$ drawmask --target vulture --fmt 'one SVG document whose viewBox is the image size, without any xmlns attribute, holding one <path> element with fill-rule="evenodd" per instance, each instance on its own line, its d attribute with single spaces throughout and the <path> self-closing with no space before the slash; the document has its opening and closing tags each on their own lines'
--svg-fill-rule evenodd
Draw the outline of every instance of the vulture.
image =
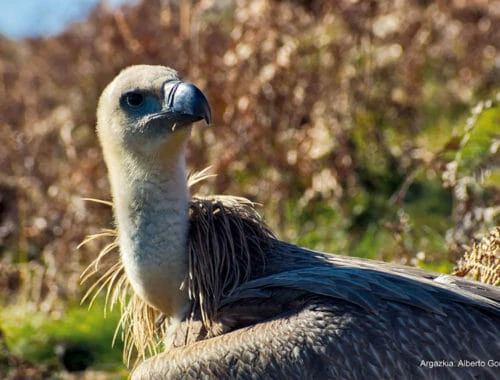
<svg viewBox="0 0 500 380">
<path fill-rule="evenodd" d="M 91 292 L 106 288 L 111 303 L 122 302 L 121 330 L 125 340 L 125 358 L 135 361 L 132 379 L 411 379 L 500 378 L 500 292 L 498 288 L 470 280 L 434 273 L 411 267 L 313 251 L 279 240 L 258 215 L 251 202 L 243 198 L 226 196 L 197 197 L 190 194 L 190 183 L 206 177 L 206 172 L 188 178 L 185 156 L 187 142 L 194 122 L 211 120 L 210 106 L 202 91 L 190 83 L 182 81 L 173 69 L 162 66 L 136 65 L 125 69 L 104 89 L 98 104 L 97 131 L 109 175 L 116 229 L 101 233 L 116 239 L 104 248 L 82 277 L 89 281 L 103 265 L 108 269 L 94 281 Z M 118 252 L 110 263 L 110 251 Z"/>
</svg>

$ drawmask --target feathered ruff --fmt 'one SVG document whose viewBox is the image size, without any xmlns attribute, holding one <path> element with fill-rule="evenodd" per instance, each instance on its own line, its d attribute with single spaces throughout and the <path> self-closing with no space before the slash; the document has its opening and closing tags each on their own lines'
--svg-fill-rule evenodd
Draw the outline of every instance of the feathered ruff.
<svg viewBox="0 0 500 380">
<path fill-rule="evenodd" d="M 105 308 L 111 310 L 116 304 L 120 304 L 122 315 L 116 331 L 114 341 L 121 330 L 124 343 L 124 362 L 128 365 L 158 353 L 163 343 L 168 346 L 178 346 L 224 333 L 223 327 L 216 323 L 216 313 L 223 299 L 231 295 L 238 285 L 248 280 L 254 263 L 265 264 L 263 250 L 275 236 L 256 212 L 253 203 L 245 198 L 224 196 L 199 197 L 194 195 L 189 203 L 188 271 L 187 276 L 182 285 L 188 292 L 191 303 L 191 309 L 182 327 L 171 326 L 167 317 L 146 303 L 134 293 L 126 275 L 118 250 L 117 231 L 108 229 L 86 238 L 80 246 L 98 238 L 114 238 L 114 241 L 105 246 L 94 261 L 82 273 L 81 282 L 94 281 L 81 301 L 90 300 L 90 306 L 102 290 L 106 289 Z M 206 170 L 190 176 L 189 187 L 209 176 Z M 99 202 L 113 206 L 111 202 L 99 201 Z"/>
</svg>

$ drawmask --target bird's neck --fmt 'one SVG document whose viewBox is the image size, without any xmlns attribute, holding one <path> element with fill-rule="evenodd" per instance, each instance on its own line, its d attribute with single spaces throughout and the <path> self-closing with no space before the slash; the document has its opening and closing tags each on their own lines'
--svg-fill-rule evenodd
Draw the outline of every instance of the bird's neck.
<svg viewBox="0 0 500 380">
<path fill-rule="evenodd" d="M 186 182 L 185 155 L 180 153 L 178 161 L 156 163 L 151 161 L 146 164 L 130 160 L 115 160 L 123 167 L 110 169 L 116 221 L 118 229 L 121 255 L 127 276 L 135 292 L 148 303 L 172 317 L 181 317 L 188 303 L 188 294 L 180 288 L 187 272 L 187 255 L 188 209 L 189 195 Z"/>
</svg>

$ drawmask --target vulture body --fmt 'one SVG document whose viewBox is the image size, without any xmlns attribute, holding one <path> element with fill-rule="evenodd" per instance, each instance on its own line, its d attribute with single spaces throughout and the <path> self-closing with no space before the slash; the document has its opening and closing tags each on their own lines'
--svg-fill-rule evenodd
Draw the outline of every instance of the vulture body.
<svg viewBox="0 0 500 380">
<path fill-rule="evenodd" d="M 500 378 L 500 291 L 492 286 L 403 266 L 315 252 L 278 240 L 244 199 L 227 197 L 200 198 L 189 195 L 185 165 L 185 148 L 192 124 L 200 120 L 210 121 L 210 108 L 202 92 L 194 86 L 181 81 L 174 70 L 160 66 L 139 65 L 125 69 L 106 88 L 99 102 L 97 129 L 108 168 L 112 191 L 120 258 L 103 283 L 111 288 L 130 287 L 133 292 L 124 320 L 130 322 L 130 338 L 143 355 L 146 337 L 154 337 L 153 319 L 161 313 L 169 318 L 159 321 L 165 327 L 163 351 L 139 363 L 132 374 L 135 379 L 185 378 L 250 379 L 483 378 Z"/>
</svg>

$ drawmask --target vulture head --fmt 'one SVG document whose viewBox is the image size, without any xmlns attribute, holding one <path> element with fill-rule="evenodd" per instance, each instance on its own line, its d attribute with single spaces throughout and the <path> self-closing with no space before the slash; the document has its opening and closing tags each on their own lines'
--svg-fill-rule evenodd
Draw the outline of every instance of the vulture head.
<svg viewBox="0 0 500 380">
<path fill-rule="evenodd" d="M 161 66 L 138 65 L 124 69 L 105 89 L 99 101 L 97 116 L 97 131 L 102 147 L 109 174 L 121 257 L 127 276 L 134 290 L 142 299 L 155 308 L 171 316 L 178 315 L 188 302 L 186 292 L 181 287 L 187 272 L 187 245 L 189 194 L 186 183 L 185 146 L 193 123 L 204 119 L 209 124 L 211 115 L 209 104 L 203 93 L 194 85 L 181 81 L 175 70 Z"/>
<path fill-rule="evenodd" d="M 194 85 L 180 81 L 176 70 L 161 66 L 139 65 L 125 69 L 106 87 L 99 101 L 97 130 L 106 155 L 119 155 L 123 158 L 135 158 L 139 160 L 150 160 L 176 157 L 180 155 L 179 150 L 189 135 L 192 123 L 203 119 L 209 124 L 211 116 L 209 104 L 203 93 Z"/>
</svg>

